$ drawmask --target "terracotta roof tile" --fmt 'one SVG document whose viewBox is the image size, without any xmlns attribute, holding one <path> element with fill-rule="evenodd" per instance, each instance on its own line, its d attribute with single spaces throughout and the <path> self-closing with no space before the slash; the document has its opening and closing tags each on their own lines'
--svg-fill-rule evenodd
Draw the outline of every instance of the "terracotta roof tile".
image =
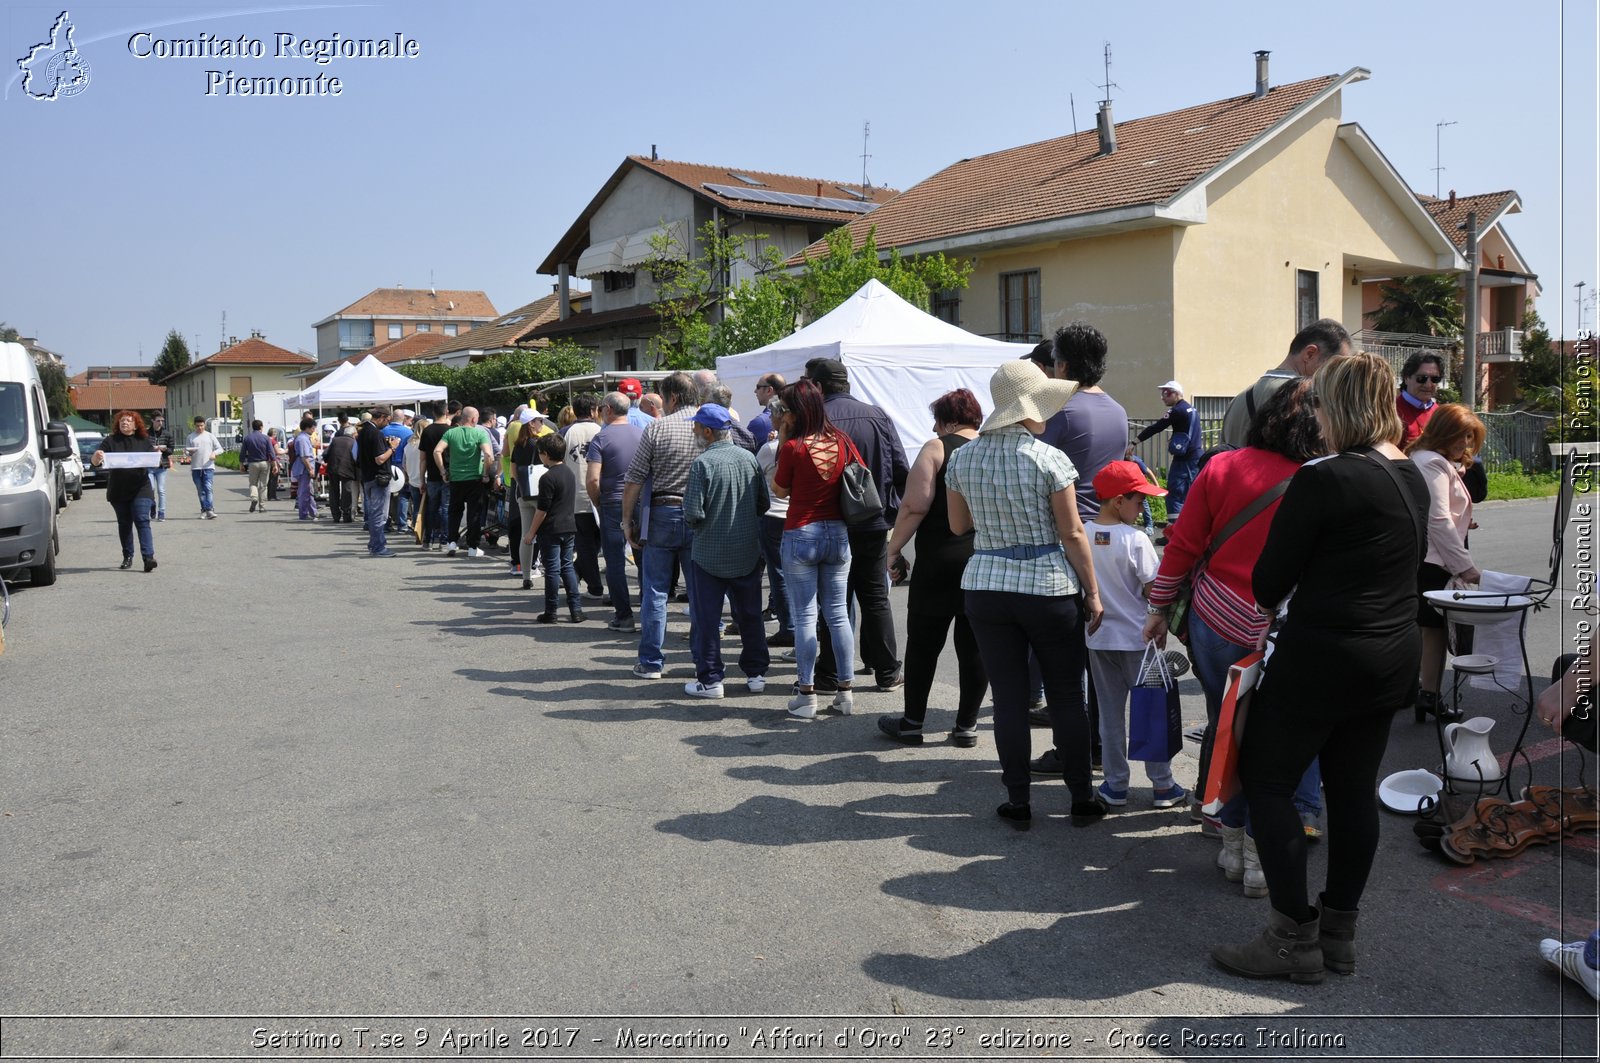
<svg viewBox="0 0 1600 1063">
<path fill-rule="evenodd" d="M 441 333 L 429 332 L 416 332 L 371 348 L 362 354 L 348 360 L 354 365 L 369 357 L 376 357 L 379 361 L 390 365 L 432 357 L 436 350 L 454 339 Z"/>
<path fill-rule="evenodd" d="M 553 320 L 533 330 L 525 339 L 543 339 L 584 334 L 619 325 L 656 321 L 660 316 L 651 304 L 641 304 L 598 313 L 582 313 L 571 316 L 564 321 Z"/>
<path fill-rule="evenodd" d="M 280 365 L 307 366 L 316 363 L 313 357 L 284 349 L 257 337 L 252 337 L 195 362 L 164 379 L 163 383 L 203 367 L 222 365 Z"/>
<path fill-rule="evenodd" d="M 1469 211 L 1476 211 L 1481 232 L 1494 220 L 1500 217 L 1518 198 L 1515 191 L 1508 190 L 1492 193 L 1456 197 L 1453 207 L 1449 200 L 1423 195 L 1417 196 L 1423 206 L 1460 251 L 1466 251 L 1467 234 L 1460 228 L 1465 222 Z"/>
<path fill-rule="evenodd" d="M 76 409 L 93 411 L 127 409 L 142 410 L 164 409 L 166 400 L 166 388 L 143 380 L 96 380 L 85 382 L 69 383 L 72 402 Z"/>
<path fill-rule="evenodd" d="M 507 313 L 488 325 L 478 327 L 450 338 L 433 355 L 441 355 L 464 350 L 496 350 L 511 346 L 543 346 L 549 341 L 543 340 L 528 342 L 528 335 L 540 326 L 559 319 L 559 293 L 552 293 Z M 573 291 L 568 294 L 576 310 L 589 298 L 589 292 Z"/>
<path fill-rule="evenodd" d="M 378 288 L 324 320 L 348 316 L 419 316 L 451 318 L 491 319 L 499 315 L 484 291 Z"/>
<path fill-rule="evenodd" d="M 878 247 L 887 248 L 1133 206 L 1167 202 L 1313 98 L 1341 80 L 1337 74 L 1272 87 L 1263 99 L 1247 94 L 1163 114 L 1116 122 L 1116 151 L 1101 156 L 1096 128 L 959 161 L 906 191 L 891 202 L 849 223 L 858 247 L 870 225 L 875 227 Z M 818 242 L 790 260 L 795 263 L 825 246 Z"/>
</svg>

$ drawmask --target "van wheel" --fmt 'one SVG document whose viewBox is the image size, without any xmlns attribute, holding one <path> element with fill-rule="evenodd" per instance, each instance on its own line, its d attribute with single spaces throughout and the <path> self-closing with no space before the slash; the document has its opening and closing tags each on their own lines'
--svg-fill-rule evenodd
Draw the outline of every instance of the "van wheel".
<svg viewBox="0 0 1600 1063">
<path fill-rule="evenodd" d="M 57 576 L 56 556 L 59 546 L 59 535 L 58 530 L 53 528 L 51 540 L 44 563 L 29 568 L 31 581 L 34 586 L 51 586 L 56 582 Z"/>
</svg>

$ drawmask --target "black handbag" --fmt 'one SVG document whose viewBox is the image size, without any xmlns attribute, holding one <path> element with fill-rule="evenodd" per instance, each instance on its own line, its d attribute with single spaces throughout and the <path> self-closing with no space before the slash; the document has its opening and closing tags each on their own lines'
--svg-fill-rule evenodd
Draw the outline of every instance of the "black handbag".
<svg viewBox="0 0 1600 1063">
<path fill-rule="evenodd" d="M 851 462 L 847 464 L 841 476 L 839 505 L 843 522 L 851 526 L 858 526 L 883 517 L 883 505 L 871 474 L 851 440 L 841 432 L 840 436 L 848 446 Z"/>
</svg>

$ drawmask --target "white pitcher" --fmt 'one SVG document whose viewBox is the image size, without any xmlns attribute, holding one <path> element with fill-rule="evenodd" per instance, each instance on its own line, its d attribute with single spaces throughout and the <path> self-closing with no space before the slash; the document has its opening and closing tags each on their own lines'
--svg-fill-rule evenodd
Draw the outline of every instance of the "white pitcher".
<svg viewBox="0 0 1600 1063">
<path fill-rule="evenodd" d="M 1463 722 L 1448 724 L 1443 731 L 1449 751 L 1444 764 L 1446 774 L 1453 782 L 1475 784 L 1482 783 L 1486 788 L 1502 780 L 1503 773 L 1488 741 L 1488 736 L 1496 722 L 1486 717 L 1476 717 Z"/>
</svg>

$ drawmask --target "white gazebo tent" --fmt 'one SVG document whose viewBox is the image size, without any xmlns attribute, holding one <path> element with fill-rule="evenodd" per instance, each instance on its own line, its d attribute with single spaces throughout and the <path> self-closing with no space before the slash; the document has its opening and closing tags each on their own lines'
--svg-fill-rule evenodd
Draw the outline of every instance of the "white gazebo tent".
<svg viewBox="0 0 1600 1063">
<path fill-rule="evenodd" d="M 746 354 L 718 358 L 717 375 L 730 389 L 746 420 L 755 413 L 753 395 L 756 381 L 767 372 L 778 372 L 791 383 L 803 375 L 807 360 L 821 357 L 837 359 L 848 368 L 852 396 L 884 409 L 893 421 L 909 457 L 933 435 L 929 403 L 954 388 L 965 387 L 975 393 L 986 416 L 993 408 L 988 382 L 997 366 L 1030 353 L 1033 344 L 1002 342 L 978 336 L 917 309 L 874 278 L 841 305 L 792 335 Z"/>
<path fill-rule="evenodd" d="M 427 385 L 406 377 L 375 358 L 369 357 L 356 364 L 347 363 L 295 397 L 290 405 L 305 406 L 350 406 L 369 403 L 385 403 L 445 400 L 448 391 L 444 386 Z"/>
</svg>

